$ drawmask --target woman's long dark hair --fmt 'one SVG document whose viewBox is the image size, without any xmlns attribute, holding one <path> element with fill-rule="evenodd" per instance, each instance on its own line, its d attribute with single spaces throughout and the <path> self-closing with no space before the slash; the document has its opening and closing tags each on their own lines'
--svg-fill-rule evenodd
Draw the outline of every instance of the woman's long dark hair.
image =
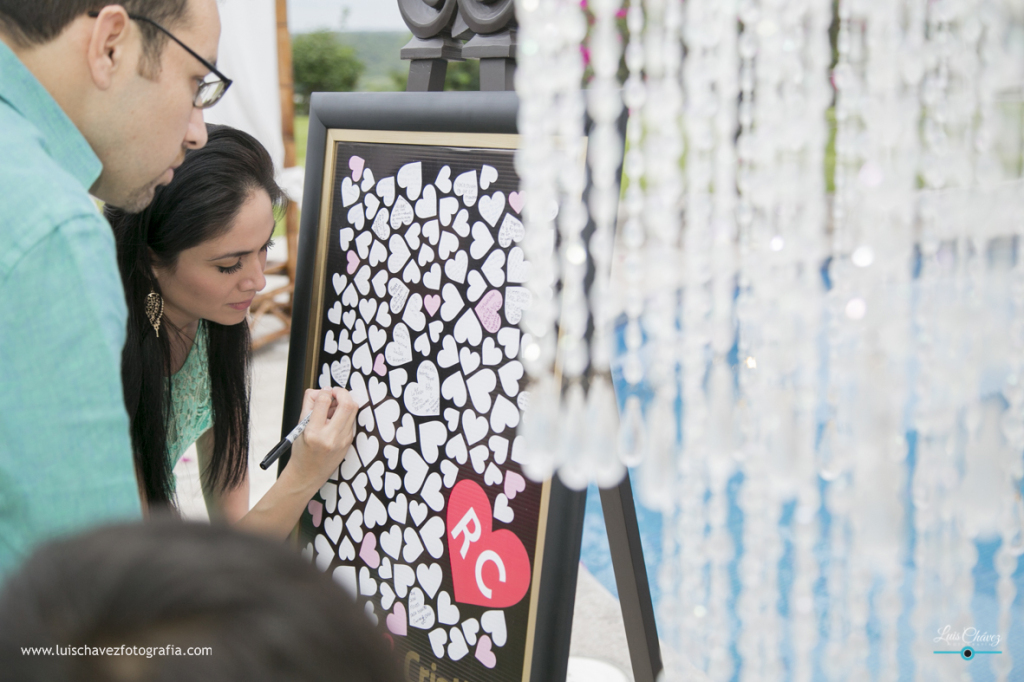
<svg viewBox="0 0 1024 682">
<path fill-rule="evenodd" d="M 146 298 L 152 291 L 161 292 L 152 266 L 174 267 L 181 252 L 224 234 L 253 192 L 266 191 L 275 207 L 280 205 L 284 196 L 275 181 L 273 162 L 258 140 L 241 131 L 224 126 L 207 125 L 209 140 L 203 149 L 189 151 L 170 184 L 157 190 L 152 204 L 135 215 L 108 206 L 105 213 L 113 228 L 128 308 L 127 338 L 122 359 L 122 379 L 137 472 L 150 505 L 171 505 L 173 474 L 167 446 L 168 427 L 172 414 L 168 388 L 171 378 L 169 330 L 157 337 L 145 313 Z M 208 360 L 214 428 L 213 456 L 202 478 L 206 491 L 223 491 L 238 485 L 247 473 L 249 442 L 249 387 L 251 350 L 248 323 L 227 326 L 208 321 Z M 165 316 L 162 329 L 169 326 Z"/>
</svg>

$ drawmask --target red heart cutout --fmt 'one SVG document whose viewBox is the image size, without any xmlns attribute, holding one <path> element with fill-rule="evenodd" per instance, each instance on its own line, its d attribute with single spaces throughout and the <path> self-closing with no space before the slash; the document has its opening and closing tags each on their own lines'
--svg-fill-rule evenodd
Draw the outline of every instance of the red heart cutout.
<svg viewBox="0 0 1024 682">
<path fill-rule="evenodd" d="M 512 606 L 522 600 L 530 586 L 531 566 L 524 544 L 513 532 L 504 529 L 492 532 L 493 513 L 491 503 L 485 491 L 475 481 L 463 480 L 455 485 L 448 500 L 447 519 L 447 540 L 453 578 L 455 601 L 492 608 L 503 608 Z"/>
</svg>

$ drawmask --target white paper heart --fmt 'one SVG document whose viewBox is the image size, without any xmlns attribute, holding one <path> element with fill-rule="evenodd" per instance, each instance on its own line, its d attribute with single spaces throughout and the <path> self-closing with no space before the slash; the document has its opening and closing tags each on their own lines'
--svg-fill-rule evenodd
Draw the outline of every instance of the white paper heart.
<svg viewBox="0 0 1024 682">
<path fill-rule="evenodd" d="M 353 183 L 350 177 L 345 177 L 342 182 L 340 190 L 343 207 L 349 207 L 360 198 L 360 188 L 354 183 Z"/>
<path fill-rule="evenodd" d="M 417 566 L 416 571 L 417 578 L 421 587 L 431 598 L 435 597 L 442 581 L 443 575 L 443 571 L 440 565 L 436 563 L 430 564 L 421 564 Z"/>
<path fill-rule="evenodd" d="M 393 558 L 397 560 L 399 556 L 402 546 L 402 528 L 397 525 L 392 525 L 388 531 L 380 533 L 379 544 L 382 550 Z"/>
<path fill-rule="evenodd" d="M 425 504 L 415 500 L 410 500 L 409 505 L 409 514 L 413 521 L 417 526 L 423 523 L 424 520 L 429 512 L 429 508 Z"/>
<path fill-rule="evenodd" d="M 512 327 L 502 328 L 497 334 L 498 343 L 501 344 L 505 351 L 506 357 L 513 360 L 519 353 L 520 330 Z"/>
<path fill-rule="evenodd" d="M 518 426 L 520 417 L 519 409 L 511 402 L 499 394 L 495 399 L 493 408 L 490 415 L 490 423 L 493 430 L 498 433 L 503 432 L 506 428 Z"/>
<path fill-rule="evenodd" d="M 454 402 L 454 404 L 460 407 L 464 406 L 466 402 L 467 396 L 466 386 L 462 374 L 457 372 L 445 379 L 441 386 L 441 396 L 447 400 Z"/>
<path fill-rule="evenodd" d="M 382 440 L 387 443 L 393 441 L 395 436 L 395 423 L 398 419 L 400 414 L 400 407 L 397 401 L 393 399 L 389 399 L 377 407 L 374 411 L 377 424 L 378 432 Z"/>
<path fill-rule="evenodd" d="M 415 573 L 412 567 L 404 564 L 395 564 L 393 569 L 394 577 L 395 590 L 400 598 L 404 598 L 409 592 L 409 588 L 415 584 Z"/>
<path fill-rule="evenodd" d="M 364 198 L 365 213 L 366 219 L 373 219 L 377 214 L 381 204 L 380 200 L 374 194 L 366 194 Z"/>
<path fill-rule="evenodd" d="M 436 290 L 440 288 L 442 271 L 441 267 L 438 263 L 434 263 L 429 271 L 423 275 L 423 282 L 425 286 L 431 289 Z"/>
<path fill-rule="evenodd" d="M 433 245 L 437 246 L 440 235 L 440 228 L 437 219 L 425 222 L 422 229 L 422 234 L 423 238 L 429 241 Z"/>
<path fill-rule="evenodd" d="M 507 634 L 505 618 L 503 610 L 490 610 L 483 613 L 480 619 L 482 629 L 490 635 L 494 644 L 499 647 L 504 646 L 507 639 Z"/>
<path fill-rule="evenodd" d="M 525 229 L 522 222 L 510 214 L 506 213 L 499 231 L 498 238 L 498 242 L 501 247 L 506 248 L 514 241 L 518 243 L 525 237 Z"/>
<path fill-rule="evenodd" d="M 493 338 L 488 336 L 484 339 L 481 352 L 482 356 L 482 361 L 485 366 L 494 366 L 501 362 L 504 358 L 502 351 L 496 344 Z"/>
<path fill-rule="evenodd" d="M 363 192 L 367 192 L 371 190 L 374 186 L 375 182 L 373 173 L 369 168 L 365 168 L 363 173 L 361 185 L 360 186 Z"/>
<path fill-rule="evenodd" d="M 468 456 L 468 452 L 466 442 L 462 434 L 457 434 L 446 444 L 445 448 L 446 456 L 450 459 L 455 460 L 459 465 L 463 465 L 467 462 Z M 457 411 L 453 410 L 457 415 Z"/>
<path fill-rule="evenodd" d="M 487 289 L 487 285 L 484 279 L 478 271 L 472 269 L 467 276 L 468 285 L 467 294 L 467 299 L 471 302 L 476 302 Z"/>
<path fill-rule="evenodd" d="M 391 206 L 395 199 L 395 193 L 396 193 L 394 177 L 392 176 L 378 181 L 375 192 L 380 196 L 386 206 Z"/>
<path fill-rule="evenodd" d="M 371 225 L 372 233 L 376 235 L 381 241 L 387 241 L 390 235 L 391 228 L 389 222 L 390 216 L 390 212 L 388 208 L 381 208 L 375 216 Z"/>
<path fill-rule="evenodd" d="M 479 445 L 469 450 L 469 458 L 475 472 L 482 475 L 485 471 L 490 452 L 486 445 Z"/>
<path fill-rule="evenodd" d="M 444 267 L 445 273 L 449 279 L 455 282 L 461 283 L 465 282 L 468 265 L 468 258 L 465 251 L 459 250 L 454 256 L 446 261 Z"/>
<path fill-rule="evenodd" d="M 356 237 L 355 242 L 357 251 L 359 258 L 364 260 L 368 257 L 370 245 L 372 244 L 374 236 L 372 232 L 362 232 Z"/>
<path fill-rule="evenodd" d="M 445 197 L 440 200 L 439 205 L 439 217 L 441 225 L 446 227 L 450 225 L 453 217 L 459 210 L 460 206 L 458 198 L 452 197 Z M 436 245 L 436 237 L 433 241 Z"/>
<path fill-rule="evenodd" d="M 441 477 L 436 471 L 428 475 L 420 491 L 420 496 L 434 512 L 440 512 L 444 507 L 444 497 L 441 492 Z"/>
<path fill-rule="evenodd" d="M 450 461 L 444 460 L 439 464 L 442 475 L 444 484 L 446 488 L 452 488 L 456 482 L 459 471 L 458 467 Z"/>
<path fill-rule="evenodd" d="M 385 359 L 389 365 L 395 367 L 409 363 L 413 360 L 410 334 L 408 329 L 405 324 L 400 322 L 395 325 L 392 335 L 393 341 L 386 346 L 385 351 Z"/>
<path fill-rule="evenodd" d="M 434 625 L 435 621 L 435 614 L 433 608 L 426 603 L 422 590 L 418 587 L 414 587 L 409 591 L 408 608 L 409 625 L 419 629 L 428 629 Z"/>
<path fill-rule="evenodd" d="M 462 414 L 462 418 L 463 430 L 468 444 L 471 445 L 483 439 L 488 434 L 488 421 L 486 417 L 479 417 L 470 410 L 466 409 Z"/>
<path fill-rule="evenodd" d="M 470 234 L 469 213 L 467 209 L 461 209 L 458 213 L 452 226 L 453 230 L 461 237 L 466 237 Z"/>
<path fill-rule="evenodd" d="M 435 421 L 429 421 L 420 425 L 419 430 L 420 451 L 424 460 L 428 463 L 433 464 L 438 459 L 438 450 L 446 441 L 448 437 L 448 431 L 443 422 Z"/>
<path fill-rule="evenodd" d="M 403 480 L 406 492 L 410 494 L 416 494 L 421 488 L 429 469 L 428 465 L 416 451 L 412 449 L 405 449 L 402 454 L 402 464 L 406 472 Z"/>
<path fill-rule="evenodd" d="M 469 652 L 468 646 L 465 641 L 464 636 L 460 628 L 454 627 L 450 629 L 450 643 L 447 649 L 448 656 L 453 661 L 457 661 L 466 656 Z"/>
<path fill-rule="evenodd" d="M 506 199 L 503 192 L 499 191 L 490 196 L 484 196 L 480 198 L 479 207 L 480 214 L 492 227 L 496 226 L 501 215 L 504 211 L 506 203 Z"/>
<path fill-rule="evenodd" d="M 399 494 L 388 506 L 388 514 L 393 520 L 400 524 L 405 524 L 407 519 L 408 505 L 408 500 L 404 494 Z"/>
<path fill-rule="evenodd" d="M 444 522 L 440 516 L 434 516 L 427 521 L 420 530 L 420 534 L 424 545 L 430 555 L 435 559 L 440 559 L 444 550 L 444 545 L 445 527 Z M 438 476 L 436 473 L 432 476 Z"/>
<path fill-rule="evenodd" d="M 412 224 L 415 218 L 413 207 L 403 196 L 399 196 L 391 210 L 390 222 L 389 224 L 392 230 L 401 230 L 404 226 Z"/>
<path fill-rule="evenodd" d="M 482 340 L 482 330 L 477 316 L 472 309 L 468 309 L 457 322 L 453 331 L 455 339 L 458 343 L 468 343 L 474 346 L 479 346 Z"/>
<path fill-rule="evenodd" d="M 422 187 L 422 163 L 420 162 L 405 164 L 399 171 L 397 175 L 397 185 L 405 190 L 409 200 L 415 201 L 420 195 Z"/>
<path fill-rule="evenodd" d="M 403 560 L 409 563 L 415 562 L 422 553 L 423 549 L 423 545 L 416 532 L 413 528 L 406 527 L 404 533 L 405 545 L 403 551 Z"/>
<path fill-rule="evenodd" d="M 439 622 L 448 625 L 452 625 L 458 623 L 460 619 L 460 612 L 457 606 L 454 605 L 449 594 L 445 591 L 441 591 L 438 595 L 437 602 L 438 609 L 437 616 Z"/>
<path fill-rule="evenodd" d="M 453 284 L 449 283 L 444 285 L 442 292 L 442 305 L 440 309 L 441 318 L 445 321 L 450 321 L 455 318 L 458 314 L 465 306 L 465 304 L 460 294 L 458 288 Z"/>
<path fill-rule="evenodd" d="M 473 206 L 476 202 L 478 194 L 477 175 L 475 169 L 461 174 L 456 178 L 453 186 L 455 195 L 462 197 L 464 204 L 468 207 Z"/>
<path fill-rule="evenodd" d="M 530 277 L 532 269 L 531 264 L 524 259 L 524 251 L 519 247 L 513 247 L 510 252 L 508 258 L 508 281 L 512 283 L 523 283 L 528 281 Z"/>
<path fill-rule="evenodd" d="M 404 391 L 404 403 L 409 412 L 418 416 L 435 416 L 440 414 L 440 382 L 437 368 L 431 361 L 422 361 L 417 370 L 417 382 L 408 384 Z"/>
<path fill-rule="evenodd" d="M 504 285 L 505 281 L 504 265 L 506 260 L 504 251 L 499 250 L 493 250 L 481 267 L 481 271 L 493 287 L 499 287 Z"/>
<path fill-rule="evenodd" d="M 428 219 L 437 215 L 438 204 L 436 188 L 432 185 L 427 185 L 423 190 L 422 197 L 415 203 L 415 213 L 418 218 L 423 219 Z"/>
<path fill-rule="evenodd" d="M 434 183 L 442 193 L 448 193 L 452 190 L 451 173 L 451 169 L 448 165 L 444 165 L 440 170 Z"/>
<path fill-rule="evenodd" d="M 388 251 L 386 246 L 380 242 L 375 242 L 371 247 L 369 258 L 370 265 L 375 267 L 379 264 L 384 262 L 388 257 Z"/>
<path fill-rule="evenodd" d="M 484 473 L 484 480 L 487 485 L 492 486 L 501 485 L 504 479 L 502 471 L 498 468 L 496 464 L 492 462 L 493 463 L 488 464 L 486 471 Z"/>
</svg>

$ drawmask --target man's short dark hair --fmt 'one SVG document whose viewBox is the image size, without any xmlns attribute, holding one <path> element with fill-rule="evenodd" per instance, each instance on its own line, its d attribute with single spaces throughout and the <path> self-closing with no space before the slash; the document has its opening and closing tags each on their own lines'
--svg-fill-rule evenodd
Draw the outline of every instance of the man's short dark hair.
<svg viewBox="0 0 1024 682">
<path fill-rule="evenodd" d="M 401 678 L 386 641 L 345 590 L 286 545 L 222 526 L 163 519 L 142 523 L 112 526 L 40 547 L 7 582 L 0 596 L 0 678 L 22 682 L 149 682 L 208 680 L 220 682 L 308 682 L 343 679 L 347 682 L 396 682 Z M 71 656 L 31 655 L 23 647 L 58 647 Z M 96 654 L 100 648 L 138 647 L 135 656 Z M 208 655 L 187 655 L 189 648 L 211 648 Z"/>
<path fill-rule="evenodd" d="M 186 20 L 189 0 L 122 0 L 118 3 L 107 0 L 0 0 L 0 29 L 22 48 L 44 44 L 56 38 L 77 18 L 91 11 L 99 11 L 110 5 L 121 5 L 130 13 L 146 17 L 168 27 Z M 167 39 L 163 32 L 144 22 L 139 24 L 144 40 L 144 67 L 150 71 L 158 71 L 161 51 Z"/>
</svg>

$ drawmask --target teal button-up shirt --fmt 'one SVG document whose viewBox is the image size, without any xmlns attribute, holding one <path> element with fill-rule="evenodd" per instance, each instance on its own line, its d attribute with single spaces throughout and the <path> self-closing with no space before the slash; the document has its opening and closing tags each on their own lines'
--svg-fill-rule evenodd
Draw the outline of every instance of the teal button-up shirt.
<svg viewBox="0 0 1024 682">
<path fill-rule="evenodd" d="M 61 108 L 7 46 L 0 42 L 0 576 L 9 571 L 40 541 L 108 521 L 138 518 L 141 514 L 120 376 L 120 364 L 127 314 L 112 232 L 87 192 L 103 169 L 95 153 Z"/>
</svg>

